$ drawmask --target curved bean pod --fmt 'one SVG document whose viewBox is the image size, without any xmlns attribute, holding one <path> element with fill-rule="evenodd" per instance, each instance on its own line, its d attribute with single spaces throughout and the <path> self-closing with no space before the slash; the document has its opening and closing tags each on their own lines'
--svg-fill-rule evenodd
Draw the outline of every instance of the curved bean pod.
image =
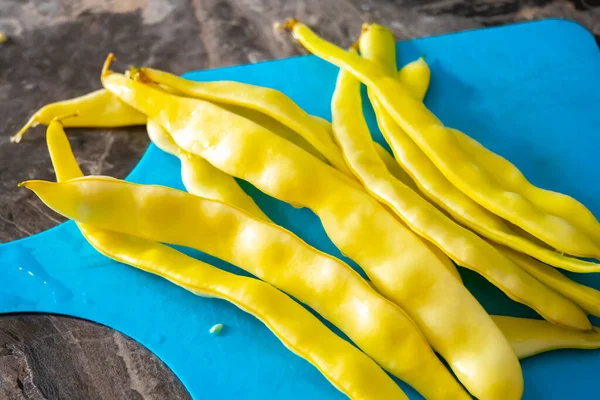
<svg viewBox="0 0 600 400">
<path fill-rule="evenodd" d="M 393 34 L 385 27 L 376 23 L 370 24 L 366 23 L 362 25 L 362 30 L 359 42 L 360 52 L 363 57 L 375 63 L 383 68 L 389 76 L 397 74 L 398 78 L 412 93 L 416 97 L 420 99 L 424 98 L 429 86 L 430 74 L 429 68 L 423 57 L 406 65 L 397 71 L 396 68 L 396 43 Z"/>
<path fill-rule="evenodd" d="M 36 112 L 19 132 L 11 138 L 11 142 L 19 143 L 26 131 L 31 127 L 40 124 L 48 125 L 54 118 L 69 114 L 78 114 L 64 120 L 63 125 L 69 127 L 103 127 L 107 128 L 138 125 L 144 125 L 146 122 L 146 116 L 130 107 L 104 88 L 82 96 L 46 105 Z"/>
<path fill-rule="evenodd" d="M 197 82 L 184 79 L 166 72 L 149 68 L 140 68 L 137 78 L 143 81 L 147 80 L 170 88 L 183 95 L 219 103 L 241 107 L 257 111 L 274 119 L 300 135 L 326 158 L 338 169 L 346 174 L 351 175 L 342 159 L 337 148 L 333 142 L 322 130 L 321 126 L 313 121 L 310 116 L 282 92 L 273 89 L 231 81 Z"/>
<path fill-rule="evenodd" d="M 417 187 L 412 180 L 388 152 L 385 148 L 375 141 L 372 141 L 379 156 L 392 176 L 404 183 L 416 192 L 419 192 Z M 462 283 L 462 278 L 455 265 L 440 249 L 433 244 L 427 241 L 424 242 L 434 254 L 453 275 L 457 279 Z M 330 123 L 319 117 L 313 116 L 327 131 L 335 140 Z"/>
<path fill-rule="evenodd" d="M 459 131 L 452 129 L 457 141 L 465 153 L 478 164 L 484 167 L 489 174 L 506 189 L 522 195 L 538 208 L 549 214 L 557 216 L 569 221 L 597 242 L 600 242 L 600 225 L 592 212 L 581 203 L 572 197 L 565 194 L 543 189 L 531 184 L 516 166 L 506 159 L 486 148 L 474 139 Z"/>
<path fill-rule="evenodd" d="M 502 219 L 481 206 L 457 188 L 445 177 L 425 154 L 391 117 L 369 89 L 369 95 L 373 104 L 380 129 L 388 141 L 396 144 L 393 148 L 397 161 L 419 187 L 422 194 L 437 206 L 449 213 L 455 220 L 470 228 L 479 234 L 495 242 L 532 256 L 550 265 L 575 272 L 600 272 L 600 264 L 570 257 L 560 254 L 520 235 L 505 224 Z M 366 57 L 375 56 L 380 52 L 386 51 L 383 47 L 394 35 L 388 30 L 380 26 L 376 29 L 368 30 L 362 35 L 359 42 L 362 54 Z M 389 69 L 390 65 L 381 67 Z"/>
<path fill-rule="evenodd" d="M 492 318 L 510 342 L 517 356 L 521 359 L 545 352 L 553 350 L 569 348 L 578 349 L 595 349 L 600 348 L 600 333 L 597 328 L 590 332 L 583 332 L 559 327 L 542 320 L 493 315 Z"/>
<path fill-rule="evenodd" d="M 290 20 L 286 25 L 303 46 L 314 54 L 335 65 L 348 71 L 365 84 L 375 95 L 392 118 L 412 139 L 455 186 L 481 205 L 518 226 L 562 252 L 578 256 L 600 256 L 600 248 L 586 235 L 564 219 L 545 213 L 519 194 L 499 187 L 497 182 L 480 166 L 468 160 L 451 131 L 444 126 L 439 120 L 394 77 L 389 76 L 377 65 L 328 42 L 319 37 L 305 25 L 295 20 Z M 399 152 L 394 141 L 390 140 L 392 148 Z"/>
<path fill-rule="evenodd" d="M 576 282 L 568 278 L 557 270 L 530 257 L 507 248 L 503 248 L 496 246 L 504 255 L 541 282 L 558 292 L 578 305 L 589 314 L 600 318 L 600 291 Z"/>
<path fill-rule="evenodd" d="M 513 263 L 480 237 L 454 222 L 412 190 L 389 174 L 374 147 L 368 127 L 362 113 L 362 102 L 360 94 L 360 82 L 348 72 L 340 69 L 332 101 L 333 133 L 345 159 L 350 169 L 363 184 L 369 193 L 392 209 L 414 232 L 435 245 L 459 265 L 478 272 L 514 300 L 527 305 L 555 324 L 588 331 L 592 327 L 585 313 L 575 304 L 546 286 Z"/>
<path fill-rule="evenodd" d="M 229 174 L 248 181 L 264 192 L 283 201 L 301 204 L 311 209 L 319 216 L 328 235 L 341 251 L 362 266 L 376 288 L 387 297 L 403 307 L 416 322 L 432 345 L 450 364 L 459 378 L 474 393 L 485 398 L 519 398 L 522 390 L 522 378 L 518 361 L 506 340 L 480 305 L 420 239 L 363 190 L 351 186 L 343 179 L 345 175 L 316 159 L 301 149 L 248 120 L 231 113 L 213 104 L 199 100 L 168 95 L 118 74 L 106 71 L 102 78 L 104 86 L 128 103 L 163 125 L 181 148 L 201 156 L 218 168 Z M 221 121 L 229 121 L 225 127 Z"/>
<path fill-rule="evenodd" d="M 418 59 L 402 67 L 398 72 L 398 78 L 401 83 L 406 86 L 409 91 L 417 98 L 423 100 L 427 92 L 429 86 L 431 73 L 428 65 L 425 61 L 423 56 Z M 365 60 L 370 58 L 365 56 Z"/>
<path fill-rule="evenodd" d="M 266 221 L 271 221 L 258 206 L 250 196 L 246 194 L 233 178 L 215 167 L 199 156 L 192 154 L 180 149 L 165 129 L 156 121 L 149 119 L 147 125 L 148 134 L 152 142 L 162 150 L 179 158 L 181 162 L 181 171 L 183 184 L 188 192 L 198 196 L 221 201 L 239 208 L 260 219 Z"/>
<path fill-rule="evenodd" d="M 400 74 L 396 67 L 397 63 L 396 44 L 393 34 L 384 26 L 374 23 L 363 23 L 358 43 L 354 43 L 356 48 L 357 44 L 361 54 L 365 58 L 371 60 L 385 70 L 386 74 L 391 75 Z M 364 45 L 365 41 L 369 42 L 368 46 Z M 426 86 L 425 91 L 428 90 Z"/>
<path fill-rule="evenodd" d="M 131 76 L 138 81 L 151 84 L 154 88 L 164 90 L 170 93 L 219 103 L 222 108 L 252 121 L 283 138 L 297 145 L 322 161 L 329 162 L 344 175 L 347 182 L 357 187 L 361 187 L 345 164 L 339 150 L 333 141 L 331 135 L 325 135 L 322 122 L 315 117 L 307 114 L 290 99 L 282 93 L 276 90 L 232 81 L 208 82 L 198 82 L 187 80 L 165 72 L 148 68 L 132 68 Z M 277 104 L 276 100 L 281 100 L 283 104 Z"/>
<path fill-rule="evenodd" d="M 410 176 L 406 172 L 396 161 L 392 155 L 381 145 L 375 141 L 373 141 L 377 153 L 389 172 L 393 176 L 400 181 L 417 193 L 421 193 L 419 188 Z"/>
<path fill-rule="evenodd" d="M 393 176 L 418 193 L 420 193 L 419 189 L 410 176 L 404 171 L 389 152 L 379 143 L 373 140 L 373 144 L 379 156 L 388 170 Z M 336 140 L 332 129 L 331 123 L 322 118 L 313 115 L 312 118 L 320 124 L 327 133 L 327 134 L 331 136 L 334 141 Z"/>
<path fill-rule="evenodd" d="M 362 399 L 409 399 L 402 391 L 373 360 L 353 346 L 333 333 L 313 315 L 289 297 L 270 285 L 256 279 L 236 275 L 222 270 L 159 243 L 124 234 L 102 230 L 85 224 L 78 223 L 79 228 L 86 239 L 98 252 L 112 259 L 160 276 L 198 295 L 220 298 L 228 301 L 259 319 L 293 352 L 311 363 L 338 389 L 351 398 Z M 59 122 L 51 122 L 47 134 L 48 147 L 57 176 L 58 182 L 83 176 L 71 150 L 68 140 Z"/>
<path fill-rule="evenodd" d="M 197 295 L 215 297 L 229 301 L 244 311 L 253 315 L 266 325 L 283 343 L 290 350 L 311 363 L 338 389 L 351 398 L 362 399 L 409 399 L 402 391 L 374 361 L 365 354 L 335 334 L 309 312 L 289 297 L 272 286 L 257 279 L 243 277 L 229 273 L 187 256 L 165 245 L 127 235 L 101 231 L 105 236 L 95 234 L 90 243 L 103 254 L 111 258 L 163 277 Z"/>
<path fill-rule="evenodd" d="M 230 302 L 259 319 L 279 338 L 288 349 L 311 363 L 338 389 L 353 399 L 409 399 L 402 391 L 374 361 L 361 351 L 332 332 L 313 315 L 285 294 L 272 286 L 257 279 L 243 277 L 229 273 L 187 256 L 165 245 L 131 236 L 101 230 L 104 236 L 96 233 L 90 243 L 103 254 L 113 259 L 161 276 L 182 287 L 198 295 L 221 298 Z"/>
</svg>

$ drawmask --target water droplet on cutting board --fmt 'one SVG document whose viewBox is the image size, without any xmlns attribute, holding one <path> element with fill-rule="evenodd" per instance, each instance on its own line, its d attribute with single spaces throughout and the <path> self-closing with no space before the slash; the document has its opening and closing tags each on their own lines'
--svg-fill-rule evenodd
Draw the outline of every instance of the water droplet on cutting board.
<svg viewBox="0 0 600 400">
<path fill-rule="evenodd" d="M 74 297 L 72 291 L 59 281 L 49 274 L 42 265 L 36 259 L 29 250 L 22 246 L 13 246 L 20 248 L 18 252 L 14 254 L 15 258 L 10 256 L 12 251 L 3 252 L 3 256 L 6 256 L 6 267 L 13 269 L 14 274 L 16 279 L 26 279 L 34 283 L 37 291 L 36 296 L 49 296 L 54 303 L 62 303 L 70 300 Z"/>
<path fill-rule="evenodd" d="M 80 295 L 80 299 L 82 303 L 90 305 L 90 306 L 95 304 L 94 303 L 86 292 L 81 292 Z"/>
</svg>

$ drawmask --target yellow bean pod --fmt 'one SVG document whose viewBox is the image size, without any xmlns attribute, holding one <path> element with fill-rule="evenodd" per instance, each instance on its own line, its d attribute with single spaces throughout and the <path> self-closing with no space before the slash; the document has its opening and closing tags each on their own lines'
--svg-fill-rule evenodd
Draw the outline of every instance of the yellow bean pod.
<svg viewBox="0 0 600 400">
<path fill-rule="evenodd" d="M 386 369 L 403 379 L 429 398 L 458 398 L 465 396 L 460 386 L 437 358 L 414 323 L 401 309 L 378 294 L 353 270 L 342 262 L 309 246 L 291 233 L 278 226 L 256 219 L 244 211 L 217 201 L 207 199 L 162 186 L 140 185 L 105 177 L 85 177 L 62 183 L 27 181 L 23 185 L 32 190 L 52 209 L 74 220 L 101 228 L 160 242 L 180 245 L 197 249 L 235 265 L 295 297 L 311 307 L 338 327 L 364 351 Z"/>
<path fill-rule="evenodd" d="M 373 360 L 349 343 L 337 336 L 308 311 L 286 295 L 268 284 L 256 279 L 235 275 L 193 258 L 162 244 L 128 235 L 99 229 L 85 224 L 77 223 L 87 241 L 99 252 L 112 259 L 160 276 L 198 295 L 220 298 L 228 301 L 259 319 L 281 340 L 286 347 L 315 366 L 337 389 L 353 399 L 409 399 L 402 391 Z M 62 181 L 83 176 L 71 150 L 68 140 L 59 122 L 51 122 L 47 134 L 48 146 L 58 181 Z"/>
<path fill-rule="evenodd" d="M 388 152 L 385 148 L 375 141 L 372 141 L 379 156 L 388 170 L 395 178 L 400 180 L 412 189 L 418 192 L 418 188 L 412 180 Z M 462 279 L 454 263 L 437 247 L 431 243 L 426 241 L 425 243 L 435 255 L 454 276 L 457 279 L 462 283 Z M 335 140 L 332 130 L 331 124 L 327 121 L 317 116 L 311 116 L 321 124 L 328 133 Z"/>
<path fill-rule="evenodd" d="M 371 60 L 385 70 L 388 75 L 400 74 L 396 67 L 397 61 L 396 46 L 396 42 L 393 35 L 385 26 L 373 23 L 363 23 L 361 33 L 358 43 L 358 46 L 362 56 Z M 372 37 L 377 39 L 370 41 L 369 46 L 364 46 L 361 42 L 366 41 L 365 37 Z M 291 20 L 285 23 L 293 22 Z M 411 79 L 410 82 L 415 81 Z"/>
<path fill-rule="evenodd" d="M 235 106 L 224 104 L 218 104 L 222 107 L 230 111 L 254 122 L 262 126 L 283 138 L 297 145 L 322 161 L 329 163 L 326 157 L 321 153 L 301 135 L 294 131 L 289 127 L 269 116 L 258 111 L 242 106 Z M 339 154 L 339 149 L 337 151 Z"/>
<path fill-rule="evenodd" d="M 381 145 L 377 142 L 373 141 L 377 153 L 391 175 L 403 183 L 417 193 L 421 193 L 419 188 L 410 176 L 406 172 L 396 161 L 392 155 Z"/>
<path fill-rule="evenodd" d="M 324 156 L 335 167 L 346 174 L 351 175 L 331 138 L 324 133 L 321 126 L 317 123 L 303 110 L 288 97 L 281 92 L 273 89 L 231 81 L 197 82 L 184 79 L 166 72 L 149 68 L 140 68 L 136 77 L 143 81 L 147 80 L 170 88 L 183 95 L 233 106 L 240 106 L 244 109 L 257 111 L 270 117 L 297 133 Z"/>
<path fill-rule="evenodd" d="M 320 38 L 305 25 L 295 20 L 290 20 L 286 25 L 305 48 L 314 54 L 351 73 L 368 87 L 379 100 L 382 106 L 450 181 L 455 186 L 481 205 L 544 241 L 559 251 L 578 256 L 600 256 L 600 248 L 586 235 L 564 219 L 545 213 L 519 194 L 499 187 L 498 183 L 481 166 L 469 161 L 457 142 L 453 133 L 448 129 L 417 99 L 394 77 L 388 76 L 381 67 Z M 392 138 L 387 138 L 395 152 L 401 151 Z"/>
<path fill-rule="evenodd" d="M 416 322 L 432 345 L 449 363 L 461 381 L 477 396 L 487 398 L 520 398 L 523 383 L 519 364 L 508 343 L 480 305 L 425 244 L 365 191 L 349 185 L 340 172 L 319 161 L 303 150 L 252 122 L 210 103 L 199 100 L 168 95 L 118 74 L 105 71 L 102 78 L 104 86 L 132 106 L 161 123 L 169 132 L 180 148 L 203 157 L 213 165 L 229 174 L 248 181 L 264 192 L 283 201 L 300 204 L 311 209 L 319 216 L 328 235 L 341 251 L 362 266 L 376 288 L 387 297 L 403 307 Z"/>
<path fill-rule="evenodd" d="M 40 124 L 48 125 L 55 117 L 67 115 L 74 115 L 64 121 L 64 126 L 71 127 L 103 127 L 107 128 L 140 125 L 146 124 L 146 116 L 130 107 L 104 88 L 79 97 L 46 105 L 36 112 L 19 132 L 11 138 L 11 142 L 19 143 L 26 131 L 31 127 Z"/>
<path fill-rule="evenodd" d="M 360 186 L 344 163 L 339 150 L 333 141 L 331 135 L 324 138 L 320 137 L 325 134 L 323 124 L 324 120 L 307 114 L 290 99 L 282 93 L 272 89 L 231 81 L 205 82 L 198 82 L 187 80 L 165 72 L 148 68 L 132 68 L 130 74 L 135 80 L 151 84 L 154 88 L 167 91 L 168 93 L 217 102 L 222 108 L 252 121 L 283 138 L 297 145 L 322 161 L 329 162 L 345 175 L 347 182 L 359 188 Z M 275 104 L 278 98 L 282 98 L 282 104 Z M 331 162 L 337 158 L 338 162 Z"/>
<path fill-rule="evenodd" d="M 398 78 L 400 82 L 406 86 L 415 97 L 422 100 L 426 95 L 429 85 L 431 73 L 428 65 L 425 61 L 423 56 L 418 59 L 406 65 L 398 71 Z M 370 58 L 365 56 L 365 60 Z"/>
<path fill-rule="evenodd" d="M 512 260 L 519 266 L 540 281 L 572 301 L 589 314 L 600 318 L 600 292 L 596 289 L 578 283 L 570 279 L 555 269 L 528 256 L 507 248 L 502 249 L 499 245 L 497 248 L 508 258 Z"/>
<path fill-rule="evenodd" d="M 559 327 L 542 320 L 493 315 L 492 318 L 507 338 L 516 354 L 521 359 L 545 352 L 553 350 L 569 348 L 576 349 L 595 349 L 600 348 L 600 331 L 596 328 L 590 332 L 583 332 Z"/>
<path fill-rule="evenodd" d="M 179 158 L 181 162 L 181 171 L 183 184 L 188 192 L 201 197 L 218 200 L 242 209 L 261 220 L 271 221 L 258 206 L 250 196 L 246 194 L 233 178 L 215 167 L 199 156 L 187 152 L 179 148 L 165 129 L 153 120 L 149 119 L 147 125 L 148 134 L 152 142 L 162 150 Z"/>
<path fill-rule="evenodd" d="M 440 208 L 447 212 L 457 221 L 473 230 L 479 234 L 493 241 L 529 255 L 555 267 L 577 272 L 600 272 L 600 264 L 565 256 L 521 236 L 506 225 L 502 219 L 481 206 L 457 188 L 445 177 L 425 154 L 390 116 L 369 89 L 369 95 L 374 106 L 379 127 L 387 140 L 396 144 L 393 148 L 397 161 L 407 173 L 411 176 L 423 195 Z M 385 28 L 374 24 L 374 29 L 365 31 L 359 41 L 361 52 L 365 57 L 374 57 L 373 60 L 379 60 L 378 53 L 386 52 L 387 44 L 393 36 L 391 32 Z M 423 79 L 421 86 L 425 86 L 424 74 L 414 74 L 411 79 Z M 394 60 L 391 65 L 381 66 L 386 69 L 396 65 Z M 415 65 L 414 68 L 425 68 L 421 65 Z"/>
<path fill-rule="evenodd" d="M 173 155 L 179 155 L 182 165 L 182 179 L 187 191 L 198 196 L 221 201 L 242 209 L 254 216 L 265 221 L 270 221 L 269 217 L 264 214 L 252 199 L 240 188 L 235 179 L 214 167 L 202 158 L 179 149 L 166 130 L 156 123 L 149 119 L 147 128 L 151 140 L 164 151 Z M 460 275 L 451 260 L 436 247 L 431 245 L 431 249 L 455 277 L 462 282 Z"/>
<path fill-rule="evenodd" d="M 459 131 L 452 129 L 457 141 L 463 150 L 472 160 L 486 169 L 490 175 L 506 189 L 520 194 L 541 210 L 549 214 L 568 220 L 579 229 L 584 232 L 598 243 L 600 239 L 600 225 L 592 212 L 581 203 L 572 197 L 562 193 L 542 189 L 530 183 L 517 167 L 508 160 L 486 148 L 474 139 Z"/>
<path fill-rule="evenodd" d="M 424 98 L 429 86 L 430 76 L 430 70 L 427 64 L 422 57 L 404 66 L 400 70 L 396 71 L 396 43 L 393 34 L 384 26 L 377 24 L 368 24 L 363 24 L 359 43 L 361 55 L 365 58 L 375 63 L 383 68 L 389 76 L 397 74 L 399 80 L 411 91 L 413 95 L 420 99 Z M 364 44 L 368 41 L 368 45 Z"/>
<path fill-rule="evenodd" d="M 379 157 L 373 144 L 367 124 L 362 113 L 362 102 L 360 94 L 360 82 L 347 71 L 340 70 L 332 100 L 333 134 L 350 169 L 363 184 L 369 193 L 392 209 L 414 232 L 435 245 L 459 265 L 478 272 L 514 300 L 527 305 L 555 324 L 588 331 L 592 327 L 584 312 L 575 304 L 543 284 L 505 257 L 492 246 L 472 232 L 458 225 L 408 187 L 388 173 L 384 164 Z"/>
<path fill-rule="evenodd" d="M 95 234 L 90 243 L 103 254 L 113 259 L 161 276 L 182 287 L 198 295 L 220 298 L 229 301 L 244 311 L 253 315 L 266 325 L 283 343 L 288 349 L 311 363 L 338 389 L 352 399 L 409 399 L 382 369 L 368 356 L 332 332 L 314 316 L 285 294 L 268 284 L 256 279 L 244 277 L 229 273 L 187 256 L 165 245 L 131 236 L 101 230 L 101 235 Z"/>
<path fill-rule="evenodd" d="M 373 141 L 376 151 L 388 170 L 393 176 L 418 193 L 420 193 L 419 189 L 412 179 L 396 161 L 394 158 L 382 145 L 375 141 Z M 336 140 L 333 134 L 331 123 L 317 116 L 312 116 L 314 120 L 321 124 L 327 133 L 332 137 L 334 141 Z M 335 143 L 339 146 L 339 144 Z"/>
<path fill-rule="evenodd" d="M 113 259 L 161 276 L 182 287 L 198 295 L 222 298 L 232 303 L 244 311 L 253 315 L 266 325 L 283 343 L 290 350 L 311 363 L 338 389 L 353 399 L 409 399 L 402 391 L 376 363 L 364 353 L 336 335 L 300 305 L 286 295 L 270 285 L 259 280 L 231 274 L 180 253 L 165 245 L 131 236 L 101 230 L 104 236 L 95 234 L 91 243 L 97 250 Z"/>
</svg>

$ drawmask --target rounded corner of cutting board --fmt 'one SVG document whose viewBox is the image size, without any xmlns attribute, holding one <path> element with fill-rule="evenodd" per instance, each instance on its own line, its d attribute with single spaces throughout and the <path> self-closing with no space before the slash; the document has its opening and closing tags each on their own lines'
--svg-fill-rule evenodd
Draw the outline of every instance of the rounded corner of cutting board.
<svg viewBox="0 0 600 400">
<path fill-rule="evenodd" d="M 596 40 L 592 32 L 587 28 L 578 22 L 572 20 L 561 18 L 550 18 L 531 22 L 531 24 L 536 24 L 544 29 L 555 29 L 563 32 L 566 39 L 589 40 L 597 48 Z"/>
</svg>

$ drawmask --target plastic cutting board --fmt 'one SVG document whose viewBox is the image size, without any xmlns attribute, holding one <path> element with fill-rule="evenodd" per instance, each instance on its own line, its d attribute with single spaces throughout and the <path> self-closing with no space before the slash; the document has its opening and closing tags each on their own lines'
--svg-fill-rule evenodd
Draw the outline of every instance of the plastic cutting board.
<svg viewBox="0 0 600 400">
<path fill-rule="evenodd" d="M 71 315 L 105 324 L 134 338 L 159 356 L 175 372 L 195 399 L 344 399 L 309 363 L 291 353 L 257 320 L 224 301 L 197 297 L 165 280 L 112 261 L 98 254 L 81 236 L 74 223 L 69 222 L 37 235 L 0 246 L 0 313 L 39 312 Z M 432 70 L 431 86 L 425 102 L 447 125 L 464 131 L 516 164 L 534 184 L 573 195 L 600 216 L 600 167 L 597 161 L 600 127 L 600 53 L 592 35 L 578 24 L 560 20 L 549 20 L 420 39 L 398 43 L 399 61 L 403 64 L 425 54 Z M 308 112 L 330 120 L 330 105 L 337 69 L 312 55 L 256 64 L 189 73 L 185 77 L 196 80 L 235 80 L 280 89 Z M 563 350 L 524 359 L 525 399 L 600 398 L 600 351 Z M 326 236 L 318 219 L 307 209 L 294 209 L 243 184 L 269 216 L 316 247 L 337 256 L 342 256 Z M 182 189 L 178 160 L 151 146 L 127 179 L 135 182 L 167 185 Z M 536 317 L 534 312 L 515 303 L 474 273 L 461 270 L 466 284 L 490 313 Z M 599 275 L 578 275 L 576 279 L 600 289 Z M 214 323 L 223 323 L 227 327 L 222 336 L 212 336 L 207 332 Z M 381 141 L 370 106 L 364 105 L 374 136 Z M 240 270 L 199 253 L 189 253 L 229 270 Z M 414 391 L 401 384 L 412 398 L 420 398 Z"/>
</svg>

